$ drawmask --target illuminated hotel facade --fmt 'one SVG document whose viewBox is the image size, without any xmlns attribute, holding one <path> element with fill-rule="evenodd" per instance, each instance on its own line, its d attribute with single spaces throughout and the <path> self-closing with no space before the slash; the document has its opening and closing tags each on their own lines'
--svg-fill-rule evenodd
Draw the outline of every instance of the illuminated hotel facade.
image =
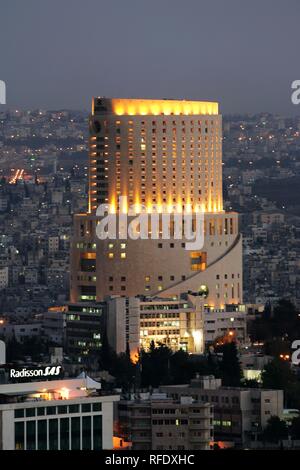
<svg viewBox="0 0 300 470">
<path fill-rule="evenodd" d="M 242 303 L 242 242 L 238 227 L 238 214 L 223 211 L 222 186 L 222 119 L 218 109 L 218 103 L 191 101 L 94 98 L 90 120 L 89 155 L 89 197 L 87 213 L 75 215 L 71 262 L 71 302 L 101 300 L 108 295 L 136 296 L 141 295 L 177 298 L 184 292 L 200 292 L 206 300 L 206 304 L 222 308 L 225 304 Z M 186 239 L 176 239 L 171 228 L 170 239 L 112 239 L 100 240 L 96 235 L 96 228 L 99 218 L 95 213 L 100 204 L 108 204 L 110 213 L 127 214 L 129 206 L 144 207 L 150 218 L 153 205 L 159 213 L 163 207 L 173 209 L 178 213 L 185 211 L 194 215 L 200 211 L 204 213 L 204 245 L 195 251 L 186 250 Z M 119 205 L 120 196 L 128 198 L 126 204 Z"/>
</svg>

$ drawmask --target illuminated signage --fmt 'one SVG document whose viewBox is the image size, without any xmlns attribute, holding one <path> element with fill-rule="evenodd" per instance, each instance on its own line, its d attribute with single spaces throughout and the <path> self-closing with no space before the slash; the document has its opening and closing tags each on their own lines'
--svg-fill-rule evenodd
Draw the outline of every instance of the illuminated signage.
<svg viewBox="0 0 300 470">
<path fill-rule="evenodd" d="M 11 368 L 9 372 L 10 376 L 10 378 L 28 378 L 43 377 L 58 376 L 61 374 L 62 370 L 62 366 L 46 366 L 48 367 L 40 368 L 25 368 L 19 369 Z"/>
</svg>

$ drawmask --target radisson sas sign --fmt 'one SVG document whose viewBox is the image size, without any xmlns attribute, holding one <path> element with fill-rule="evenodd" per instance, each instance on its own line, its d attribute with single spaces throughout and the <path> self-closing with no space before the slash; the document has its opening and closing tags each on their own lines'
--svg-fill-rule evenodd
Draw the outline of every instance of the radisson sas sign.
<svg viewBox="0 0 300 470">
<path fill-rule="evenodd" d="M 28 368 L 24 367 L 20 369 L 11 368 L 9 371 L 10 377 L 11 378 L 28 378 L 43 377 L 58 376 L 61 374 L 62 370 L 62 366 L 45 366 L 47 367 L 35 368 Z"/>
</svg>

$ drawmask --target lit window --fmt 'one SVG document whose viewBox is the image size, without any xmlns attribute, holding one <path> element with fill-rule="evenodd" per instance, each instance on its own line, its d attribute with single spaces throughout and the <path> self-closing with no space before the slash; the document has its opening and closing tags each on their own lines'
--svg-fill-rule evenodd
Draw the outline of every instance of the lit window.
<svg viewBox="0 0 300 470">
<path fill-rule="evenodd" d="M 109 259 L 113 259 L 114 257 L 114 253 L 109 253 L 108 256 Z"/>
<path fill-rule="evenodd" d="M 125 259 L 126 257 L 126 253 L 122 252 L 124 253 L 121 253 L 121 259 Z"/>
</svg>

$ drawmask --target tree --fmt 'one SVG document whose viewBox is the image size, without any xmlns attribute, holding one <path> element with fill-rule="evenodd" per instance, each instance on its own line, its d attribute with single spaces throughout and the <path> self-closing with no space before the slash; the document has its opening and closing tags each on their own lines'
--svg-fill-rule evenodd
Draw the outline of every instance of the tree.
<svg viewBox="0 0 300 470">
<path fill-rule="evenodd" d="M 294 305 L 288 299 L 281 299 L 272 311 L 271 306 L 266 304 L 265 309 L 262 315 L 250 324 L 249 333 L 252 340 L 260 340 L 267 341 L 267 346 L 276 339 L 282 341 L 282 338 L 288 338 L 290 341 L 299 337 L 300 331 L 300 320 Z"/>
<path fill-rule="evenodd" d="M 152 341 L 148 352 L 142 351 L 140 356 L 141 370 L 141 378 L 142 386 L 146 387 L 150 385 L 156 387 L 162 384 L 168 384 L 171 382 L 170 365 L 170 361 L 173 354 L 170 348 L 162 344 L 156 347 L 153 341 Z"/>
<path fill-rule="evenodd" d="M 268 421 L 267 425 L 263 432 L 263 440 L 267 442 L 272 442 L 277 443 L 281 440 L 285 439 L 288 435 L 288 431 L 286 423 L 277 416 L 271 416 L 269 420 Z"/>
<path fill-rule="evenodd" d="M 131 362 L 130 357 L 126 353 L 122 353 L 118 355 L 111 373 L 116 377 L 116 386 L 122 387 L 123 391 L 130 391 L 134 387 L 135 379 L 135 365 Z"/>
<path fill-rule="evenodd" d="M 291 425 L 290 431 L 291 433 L 292 439 L 300 439 L 300 416 L 298 417 L 293 418 Z"/>
<path fill-rule="evenodd" d="M 240 364 L 238 357 L 237 347 L 235 341 L 230 343 L 225 344 L 221 347 L 221 351 L 223 354 L 222 361 L 220 366 L 222 381 L 223 385 L 228 386 L 240 386 L 242 377 L 242 372 Z"/>
<path fill-rule="evenodd" d="M 275 358 L 269 363 L 265 367 L 262 374 L 262 382 L 263 388 L 275 389 L 284 390 L 285 400 L 285 406 L 292 408 L 300 408 L 300 383 L 296 375 L 292 371 L 288 362 Z"/>
<path fill-rule="evenodd" d="M 181 349 L 173 354 L 170 358 L 170 374 L 172 379 L 172 383 L 178 384 L 181 383 L 188 383 L 194 375 L 193 370 L 193 366 L 189 360 L 189 356 L 187 352 L 186 352 Z"/>
<path fill-rule="evenodd" d="M 246 388 L 259 388 L 260 386 L 259 382 L 255 379 L 244 379 L 243 382 L 243 386 Z"/>
<path fill-rule="evenodd" d="M 291 371 L 289 363 L 280 360 L 275 358 L 266 365 L 262 373 L 262 380 L 263 388 L 272 389 L 286 390 L 288 385 L 296 379 Z"/>
<path fill-rule="evenodd" d="M 100 351 L 99 365 L 101 369 L 106 370 L 111 373 L 115 366 L 117 359 L 117 355 L 115 351 L 113 350 L 109 344 L 106 332 L 104 332 L 102 338 L 102 343 Z"/>
</svg>

